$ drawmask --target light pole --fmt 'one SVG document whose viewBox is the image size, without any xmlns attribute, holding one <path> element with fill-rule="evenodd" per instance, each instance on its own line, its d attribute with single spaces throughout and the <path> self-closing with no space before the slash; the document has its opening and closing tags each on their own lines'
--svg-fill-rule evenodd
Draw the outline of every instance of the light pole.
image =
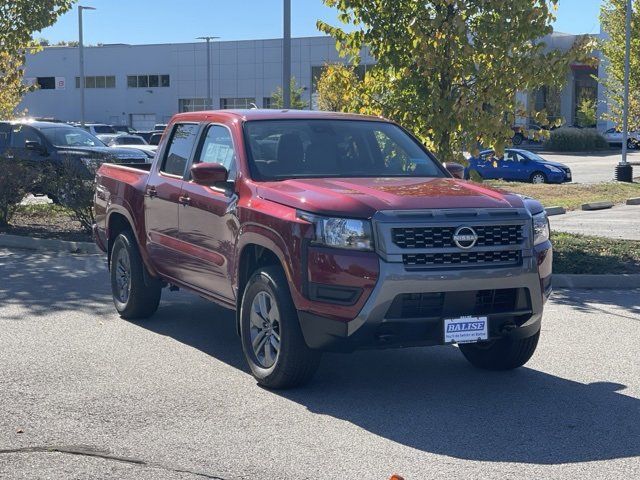
<svg viewBox="0 0 640 480">
<path fill-rule="evenodd" d="M 291 0 L 283 0 L 283 90 L 283 108 L 287 109 L 291 108 L 291 25 Z"/>
<path fill-rule="evenodd" d="M 212 108 L 211 85 L 211 77 L 210 54 L 210 41 L 213 39 L 217 39 L 220 37 L 214 36 L 201 36 L 196 39 L 206 40 L 206 44 L 207 60 L 206 64 L 207 66 L 207 95 L 206 110 L 210 110 Z"/>
<path fill-rule="evenodd" d="M 94 7 L 79 6 L 78 9 L 79 35 L 79 53 L 80 97 L 80 114 L 81 126 L 85 127 L 85 91 L 84 58 L 83 35 L 83 10 L 95 10 Z"/>
<path fill-rule="evenodd" d="M 632 0 L 627 0 L 626 13 L 626 35 L 624 81 L 624 93 L 623 104 L 624 102 L 623 119 L 622 160 L 616 167 L 616 180 L 626 182 L 633 182 L 632 166 L 627 162 L 628 138 L 629 140 L 628 131 L 629 99 L 630 55 L 631 41 Z"/>
</svg>

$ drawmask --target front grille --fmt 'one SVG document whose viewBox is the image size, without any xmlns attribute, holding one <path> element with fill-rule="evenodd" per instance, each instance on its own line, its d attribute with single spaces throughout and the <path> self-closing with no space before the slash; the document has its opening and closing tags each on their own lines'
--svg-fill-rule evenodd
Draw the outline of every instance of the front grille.
<svg viewBox="0 0 640 480">
<path fill-rule="evenodd" d="M 486 315 L 513 312 L 520 308 L 525 310 L 530 308 L 528 296 L 525 289 L 506 289 L 482 290 L 475 291 L 453 292 L 415 293 L 397 295 L 391 305 L 385 317 L 389 319 L 430 318 L 438 318 L 471 315 Z"/>
<path fill-rule="evenodd" d="M 401 227 L 403 228 L 392 228 L 392 240 L 394 244 L 403 249 L 448 248 L 456 246 L 452 239 L 456 228 L 452 227 Z M 487 246 L 499 246 L 518 245 L 523 241 L 522 225 L 487 225 L 485 226 L 470 226 L 476 231 L 478 238 L 476 245 L 480 247 Z"/>
<path fill-rule="evenodd" d="M 436 266 L 453 266 L 484 265 L 490 264 L 491 265 L 516 265 L 521 263 L 521 251 L 517 250 L 510 250 L 506 251 L 468 251 L 456 253 L 403 254 L 402 256 L 403 262 L 406 266 L 431 267 Z"/>
</svg>

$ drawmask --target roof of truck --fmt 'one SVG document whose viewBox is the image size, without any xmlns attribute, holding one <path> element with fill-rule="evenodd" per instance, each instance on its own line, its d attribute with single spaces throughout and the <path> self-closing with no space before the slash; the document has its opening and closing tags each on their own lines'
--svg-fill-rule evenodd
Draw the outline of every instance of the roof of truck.
<svg viewBox="0 0 640 480">
<path fill-rule="evenodd" d="M 177 114 L 175 119 L 198 121 L 205 120 L 211 117 L 232 119 L 244 121 L 259 120 L 276 120 L 299 119 L 336 119 L 343 120 L 347 119 L 356 120 L 372 120 L 376 121 L 385 120 L 381 117 L 348 113 L 330 112 L 324 111 L 302 110 L 254 109 L 230 109 L 226 110 L 216 110 L 192 112 Z"/>
</svg>

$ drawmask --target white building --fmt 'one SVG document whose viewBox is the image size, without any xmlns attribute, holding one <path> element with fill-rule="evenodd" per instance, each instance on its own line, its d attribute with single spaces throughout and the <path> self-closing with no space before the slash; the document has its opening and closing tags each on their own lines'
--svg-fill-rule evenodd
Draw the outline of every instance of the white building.
<svg viewBox="0 0 640 480">
<path fill-rule="evenodd" d="M 129 125 L 139 130 L 151 129 L 155 123 L 165 123 L 176 112 L 204 109 L 207 101 L 206 43 L 136 45 L 116 44 L 85 48 L 86 104 L 86 121 Z M 211 42 L 211 91 L 213 108 L 246 108 L 252 104 L 269 108 L 272 94 L 282 83 L 282 41 L 278 39 L 263 40 Z M 27 110 L 30 116 L 51 117 L 66 121 L 77 121 L 80 117 L 79 49 L 75 47 L 47 47 L 42 52 L 27 57 L 25 78 L 40 85 L 39 89 L 26 95 L 19 108 Z M 598 98 L 598 84 L 591 76 L 598 71 L 577 64 L 567 74 L 567 84 L 561 92 L 545 89 L 527 94 L 519 94 L 517 100 L 528 108 L 546 108 L 551 115 L 564 118 L 567 124 L 573 124 L 580 98 Z M 292 73 L 298 85 L 304 88 L 304 98 L 312 107 L 315 87 L 314 77 L 318 77 L 324 64 L 342 61 L 337 52 L 334 39 L 327 37 L 292 38 Z M 569 49 L 575 39 L 574 35 L 556 33 L 544 40 L 550 48 Z M 363 52 L 362 68 L 375 63 L 367 52 Z"/>
</svg>

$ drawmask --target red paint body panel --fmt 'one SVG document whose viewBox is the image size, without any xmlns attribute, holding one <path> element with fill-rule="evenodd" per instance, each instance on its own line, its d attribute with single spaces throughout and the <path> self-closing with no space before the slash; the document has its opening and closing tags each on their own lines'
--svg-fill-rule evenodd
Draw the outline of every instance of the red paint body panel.
<svg viewBox="0 0 640 480">
<path fill-rule="evenodd" d="M 251 120 L 314 118 L 382 121 L 380 118 L 322 112 L 271 111 L 257 110 L 235 111 L 228 110 L 177 114 L 169 123 L 149 172 L 112 164 L 104 164 L 98 172 L 95 202 L 96 236 L 109 250 L 113 239 L 114 218 L 124 219 L 134 231 L 144 263 L 151 274 L 190 289 L 228 306 L 236 305 L 240 269 L 239 260 L 247 246 L 257 245 L 273 252 L 284 268 L 295 306 L 300 310 L 347 322 L 357 315 L 374 288 L 379 274 L 378 254 L 315 247 L 309 243 L 313 238 L 313 226 L 295 215 L 298 209 L 315 213 L 358 218 L 370 218 L 377 210 L 396 210 L 454 208 L 521 208 L 525 205 L 519 196 L 450 178 L 393 178 L 305 179 L 276 182 L 255 182 L 250 177 L 242 124 Z M 188 173 L 184 178 L 164 175 L 158 171 L 175 122 L 218 123 L 230 129 L 236 155 L 237 173 L 232 191 L 197 185 L 190 181 Z M 354 305 L 348 306 L 308 300 L 305 290 L 308 282 L 361 288 L 362 293 Z M 546 271 L 550 264 L 541 254 L 541 270 Z"/>
<path fill-rule="evenodd" d="M 464 181 L 451 178 L 421 178 L 372 178 L 288 180 L 277 182 L 263 182 L 258 188 L 258 193 L 262 198 L 301 209 L 328 215 L 350 216 L 356 218 L 370 218 L 376 211 L 385 210 L 437 209 L 446 208 L 522 208 L 523 202 L 520 197 Z"/>
</svg>

